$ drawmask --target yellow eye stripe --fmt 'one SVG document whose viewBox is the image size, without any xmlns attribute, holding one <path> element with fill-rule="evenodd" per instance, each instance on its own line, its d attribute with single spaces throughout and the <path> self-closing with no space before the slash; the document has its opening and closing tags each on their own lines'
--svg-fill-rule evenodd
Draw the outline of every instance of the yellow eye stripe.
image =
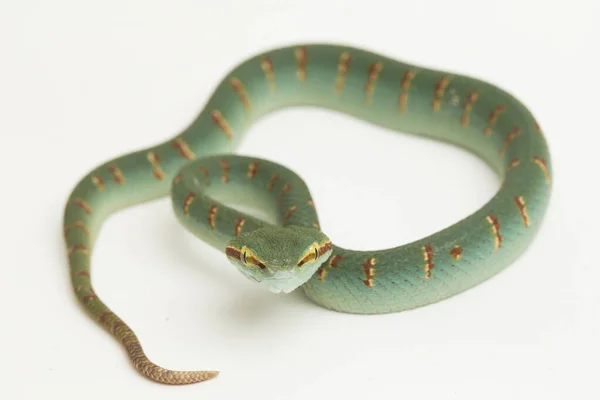
<svg viewBox="0 0 600 400">
<path fill-rule="evenodd" d="M 241 250 L 234 247 L 228 246 L 225 250 L 227 256 L 234 258 L 242 262 L 246 266 L 250 267 L 255 265 L 260 267 L 262 269 L 266 268 L 263 262 L 249 249 L 245 245 Z M 296 266 L 300 267 L 306 263 L 314 260 L 331 250 L 333 246 L 331 240 L 321 245 L 314 243 Z"/>
<path fill-rule="evenodd" d="M 303 257 L 298 263 L 298 267 L 300 267 L 306 263 L 314 260 L 331 250 L 333 245 L 331 241 L 328 241 L 321 245 L 314 243 L 311 247 Z"/>
<path fill-rule="evenodd" d="M 236 248 L 228 246 L 225 251 L 227 256 L 234 258 L 242 262 L 246 266 L 250 267 L 256 265 L 262 269 L 266 268 L 263 262 L 259 259 L 245 246 L 240 250 Z"/>
</svg>

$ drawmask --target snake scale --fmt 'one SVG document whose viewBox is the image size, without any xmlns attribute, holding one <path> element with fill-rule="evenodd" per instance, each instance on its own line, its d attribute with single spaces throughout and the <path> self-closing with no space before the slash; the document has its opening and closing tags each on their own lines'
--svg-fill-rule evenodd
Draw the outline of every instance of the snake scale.
<svg viewBox="0 0 600 400">
<path fill-rule="evenodd" d="M 231 70 L 219 84 L 197 117 L 177 136 L 161 144 L 118 157 L 94 168 L 78 182 L 70 195 L 64 212 L 64 230 L 72 283 L 77 298 L 93 318 L 122 343 L 137 370 L 154 381 L 170 384 L 186 384 L 214 378 L 218 371 L 169 371 L 148 360 L 134 332 L 95 295 L 90 276 L 91 250 L 104 220 L 117 210 L 170 194 L 175 215 L 185 228 L 223 252 L 242 274 L 274 292 L 289 292 L 299 287 L 313 302 L 332 310 L 349 313 L 374 314 L 397 312 L 437 302 L 475 286 L 502 270 L 526 249 L 541 224 L 551 193 L 551 166 L 548 146 L 536 119 L 520 101 L 496 86 L 467 76 L 411 65 L 363 49 L 327 44 L 304 44 L 278 48 L 250 57 Z M 454 143 L 484 159 L 503 180 L 496 194 L 480 209 L 452 225 L 429 236 L 398 247 L 373 251 L 358 251 L 337 247 L 320 229 L 315 205 L 303 180 L 293 172 L 274 162 L 233 154 L 252 121 L 273 110 L 300 105 L 318 106 L 347 114 L 382 127 Z M 262 220 L 229 206 L 228 201 L 251 205 L 272 213 L 273 221 Z M 428 195 L 444 196 L 433 188 Z"/>
</svg>

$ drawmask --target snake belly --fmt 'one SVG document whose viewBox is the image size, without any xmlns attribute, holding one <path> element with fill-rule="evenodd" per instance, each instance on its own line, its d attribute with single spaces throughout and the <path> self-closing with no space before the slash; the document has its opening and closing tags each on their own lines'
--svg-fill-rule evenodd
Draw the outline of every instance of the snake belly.
<svg viewBox="0 0 600 400">
<path fill-rule="evenodd" d="M 251 57 L 232 69 L 219 84 L 195 120 L 177 136 L 155 146 L 117 157 L 96 167 L 80 180 L 69 197 L 64 214 L 64 231 L 73 288 L 77 298 L 91 316 L 122 343 L 137 370 L 154 381 L 170 384 L 184 384 L 202 381 L 218 376 L 216 371 L 175 371 L 162 368 L 147 358 L 136 335 L 95 293 L 91 282 L 90 267 L 93 244 L 104 220 L 117 210 L 171 194 L 176 215 L 186 228 L 222 251 L 226 240 L 242 231 L 254 229 L 264 222 L 230 208 L 195 189 L 207 186 L 254 191 L 264 204 L 272 208 L 278 223 L 319 227 L 315 206 L 303 181 L 294 173 L 275 163 L 234 155 L 243 134 L 256 119 L 276 109 L 302 105 L 318 106 L 347 114 L 383 127 L 453 143 L 474 153 L 487 162 L 502 178 L 502 184 L 492 199 L 474 213 L 441 231 L 408 244 L 375 251 L 357 251 L 334 246 L 330 257 L 302 287 L 305 294 L 316 303 L 326 308 L 347 313 L 374 314 L 397 312 L 437 302 L 477 285 L 502 270 L 527 248 L 541 224 L 551 193 L 551 163 L 547 143 L 533 115 L 520 101 L 500 88 L 474 78 L 405 63 L 358 48 L 324 44 L 304 44 L 274 49 Z"/>
</svg>

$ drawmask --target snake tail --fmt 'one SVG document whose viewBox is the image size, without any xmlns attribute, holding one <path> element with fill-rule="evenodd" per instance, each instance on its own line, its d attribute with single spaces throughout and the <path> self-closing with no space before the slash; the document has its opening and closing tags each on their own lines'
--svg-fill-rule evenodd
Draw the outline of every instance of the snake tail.
<svg viewBox="0 0 600 400">
<path fill-rule="evenodd" d="M 189 384 L 208 380 L 217 376 L 219 371 L 175 371 L 163 368 L 150 361 L 146 355 L 138 338 L 130 327 L 99 298 L 92 285 L 90 265 L 94 241 L 104 220 L 116 209 L 126 206 L 115 197 L 116 202 L 107 201 L 106 195 L 125 184 L 124 176 L 132 177 L 137 159 L 132 163 L 122 162 L 126 159 L 118 159 L 98 167 L 76 186 L 66 206 L 64 218 L 64 236 L 66 243 L 72 286 L 77 299 L 90 316 L 122 344 L 135 368 L 146 377 L 159 383 L 176 385 Z M 117 167 L 115 161 L 123 168 Z"/>
</svg>

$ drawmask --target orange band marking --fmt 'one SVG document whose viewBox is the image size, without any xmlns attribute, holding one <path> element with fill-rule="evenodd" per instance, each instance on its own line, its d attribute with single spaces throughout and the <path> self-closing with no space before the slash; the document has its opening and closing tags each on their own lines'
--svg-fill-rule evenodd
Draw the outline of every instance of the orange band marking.
<svg viewBox="0 0 600 400">
<path fill-rule="evenodd" d="M 528 228 L 530 224 L 530 220 L 527 212 L 525 200 L 523 196 L 515 196 L 514 199 L 515 203 L 516 203 L 521 215 L 523 219 L 524 225 Z"/>
<path fill-rule="evenodd" d="M 173 144 L 174 148 L 178 150 L 179 154 L 184 158 L 192 160 L 195 156 L 195 155 L 190 149 L 188 145 L 180 138 L 176 138 L 173 142 Z"/>
<path fill-rule="evenodd" d="M 108 166 L 109 171 L 113 177 L 114 181 L 120 185 L 124 185 L 125 181 L 124 177 L 122 172 L 118 166 L 114 164 Z"/>
<path fill-rule="evenodd" d="M 273 174 L 271 178 L 267 185 L 267 189 L 268 191 L 272 190 L 275 184 L 275 183 L 279 178 L 279 174 L 275 173 L 276 174 Z"/>
<path fill-rule="evenodd" d="M 201 166 L 200 165 L 199 170 L 203 175 L 207 180 L 209 177 L 209 173 L 207 168 L 203 166 Z"/>
<path fill-rule="evenodd" d="M 259 162 L 253 162 L 249 164 L 248 169 L 247 176 L 249 179 L 253 179 L 256 175 L 258 171 L 260 164 Z"/>
<path fill-rule="evenodd" d="M 369 66 L 368 71 L 368 75 L 367 82 L 365 86 L 365 90 L 366 94 L 364 101 L 367 104 L 371 104 L 373 97 L 375 89 L 375 85 L 377 82 L 380 73 L 383 68 L 383 64 L 380 62 L 374 62 Z"/>
<path fill-rule="evenodd" d="M 86 303 L 93 300 L 97 300 L 98 299 L 97 295 L 93 294 L 92 295 L 88 295 L 83 297 L 83 302 Z"/>
<path fill-rule="evenodd" d="M 81 270 L 76 273 L 76 276 L 81 277 L 85 277 L 90 278 L 90 274 L 88 270 Z"/>
<path fill-rule="evenodd" d="M 318 223 L 314 222 L 313 224 L 312 222 L 312 226 L 316 228 L 316 229 L 320 229 L 320 227 Z"/>
<path fill-rule="evenodd" d="M 203 175 L 205 179 L 205 184 L 207 187 L 210 186 L 209 173 L 207 168 L 203 166 L 201 166 L 200 165 L 199 170 Z"/>
<path fill-rule="evenodd" d="M 456 244 L 450 252 L 450 254 L 456 261 L 460 260 L 462 253 L 462 248 L 459 246 L 457 245 Z"/>
<path fill-rule="evenodd" d="M 319 267 L 317 271 L 319 281 L 323 281 L 327 274 L 327 272 L 324 267 Z"/>
<path fill-rule="evenodd" d="M 499 151 L 499 154 L 502 156 L 504 154 L 508 147 L 511 142 L 517 137 L 520 132 L 520 128 L 516 125 L 507 135 L 504 141 L 503 145 Z"/>
<path fill-rule="evenodd" d="M 308 58 L 307 47 L 303 46 L 295 49 L 295 55 L 297 63 L 297 76 L 300 81 L 304 82 L 306 78 L 306 74 Z"/>
<path fill-rule="evenodd" d="M 431 245 L 430 244 L 426 244 L 422 249 L 423 249 L 423 257 L 425 261 L 425 265 L 424 267 L 425 273 L 424 278 L 428 279 L 432 277 L 432 271 L 435 265 L 434 266 L 433 259 L 433 249 Z"/>
<path fill-rule="evenodd" d="M 284 224 L 288 220 L 297 208 L 295 205 L 291 205 L 288 210 L 285 212 L 283 220 Z"/>
<path fill-rule="evenodd" d="M 374 267 L 376 263 L 376 258 L 372 257 L 368 259 L 363 263 L 363 270 L 365 274 L 365 280 L 363 280 L 363 282 L 367 287 L 372 288 L 374 285 L 374 281 L 375 269 Z"/>
<path fill-rule="evenodd" d="M 95 292 L 91 286 L 87 286 L 89 287 L 78 287 L 77 290 L 78 294 L 81 290 L 87 290 L 90 294 L 87 295 L 82 298 L 82 300 L 85 304 L 86 303 L 93 300 L 97 300 L 98 298 Z"/>
<path fill-rule="evenodd" d="M 93 184 L 101 191 L 105 191 L 105 185 L 103 179 L 99 176 L 92 176 L 92 178 L 91 179 Z"/>
<path fill-rule="evenodd" d="M 511 162 L 507 168 L 507 172 L 511 171 L 512 169 L 518 166 L 519 166 L 520 162 L 519 158 L 514 158 Z"/>
<path fill-rule="evenodd" d="M 513 168 L 514 168 L 520 165 L 520 161 L 519 158 L 514 158 L 508 166 L 506 170 L 507 175 Z M 507 178 L 505 178 L 503 182 L 501 187 L 504 188 L 506 185 Z"/>
<path fill-rule="evenodd" d="M 339 95 L 343 89 L 346 75 L 349 68 L 350 67 L 351 57 L 349 52 L 346 51 L 341 53 L 338 64 L 338 73 L 336 77 L 335 90 Z"/>
<path fill-rule="evenodd" d="M 486 217 L 487 221 L 492 225 L 492 232 L 494 233 L 495 237 L 495 250 L 496 250 L 500 249 L 501 245 L 503 239 L 500 233 L 500 225 L 499 221 L 497 217 L 493 215 L 491 215 Z"/>
<path fill-rule="evenodd" d="M 74 204 L 85 212 L 86 214 L 91 215 L 92 213 L 92 209 L 87 202 L 80 198 L 76 198 L 71 202 Z"/>
<path fill-rule="evenodd" d="M 279 194 L 281 196 L 282 196 L 287 192 L 292 189 L 291 185 L 285 183 L 281 190 Z"/>
<path fill-rule="evenodd" d="M 338 263 L 339 261 L 343 261 L 343 257 L 338 255 L 335 255 L 331 257 L 328 263 L 328 265 L 332 268 L 336 269 L 340 268 L 340 265 Z"/>
<path fill-rule="evenodd" d="M 237 94 L 239 98 L 242 103 L 244 108 L 246 111 L 250 111 L 252 108 L 251 102 L 245 89 L 243 85 L 240 80 L 236 78 L 232 78 L 231 80 L 231 84 L 233 89 Z"/>
<path fill-rule="evenodd" d="M 434 111 L 435 112 L 439 111 L 441 102 L 441 98 L 442 98 L 449 84 L 450 80 L 447 76 L 443 76 L 435 86 L 434 98 L 432 102 L 432 106 Z"/>
<path fill-rule="evenodd" d="M 152 169 L 153 176 L 158 180 L 163 180 L 165 176 L 165 175 L 160 165 L 160 160 L 157 154 L 157 153 L 151 151 L 147 153 L 147 158 L 151 165 Z"/>
<path fill-rule="evenodd" d="M 548 184 L 551 185 L 551 180 L 550 173 L 545 160 L 544 159 L 537 156 L 533 156 L 533 162 L 537 164 L 542 170 L 546 178 Z"/>
<path fill-rule="evenodd" d="M 77 220 L 71 225 L 65 226 L 64 231 L 65 236 L 67 235 L 71 228 L 78 228 L 83 231 L 85 235 L 89 237 L 89 230 L 81 220 Z"/>
<path fill-rule="evenodd" d="M 178 184 L 181 180 L 182 178 L 182 174 L 180 173 L 178 174 L 174 177 L 173 182 L 174 184 Z"/>
<path fill-rule="evenodd" d="M 88 255 L 90 254 L 89 249 L 84 245 L 80 244 L 76 244 L 68 248 L 68 255 L 70 255 L 77 252 L 82 253 Z"/>
<path fill-rule="evenodd" d="M 404 113 L 407 105 L 409 88 L 410 88 L 411 82 L 414 78 L 416 74 L 416 72 L 412 70 L 409 70 L 404 73 L 401 83 L 401 92 L 399 98 L 399 113 Z"/>
<path fill-rule="evenodd" d="M 479 94 L 477 91 L 473 91 L 468 95 L 463 106 L 464 111 L 461 118 L 461 123 L 464 127 L 468 126 L 469 122 L 469 115 L 472 111 L 473 105 L 477 100 L 479 96 Z"/>
<path fill-rule="evenodd" d="M 235 236 L 239 236 L 243 227 L 245 223 L 245 218 L 241 217 L 239 217 L 236 222 L 234 231 L 235 235 Z"/>
<path fill-rule="evenodd" d="M 196 195 L 195 194 L 190 192 L 186 197 L 184 200 L 183 207 L 183 211 L 185 216 L 188 216 L 189 214 L 189 208 L 192 203 L 196 197 Z"/>
<path fill-rule="evenodd" d="M 263 70 L 265 74 L 266 78 L 268 82 L 270 91 L 273 92 L 275 89 L 275 79 L 274 75 L 273 64 L 270 58 L 271 57 L 265 56 L 261 61 L 261 67 Z"/>
<path fill-rule="evenodd" d="M 98 320 L 100 323 L 104 324 L 107 317 L 110 317 L 115 315 L 110 311 L 104 311 L 99 315 Z"/>
<path fill-rule="evenodd" d="M 228 174 L 230 171 L 230 166 L 228 160 L 221 160 L 220 163 L 222 173 L 221 182 L 225 183 L 229 182 L 229 178 Z"/>
<path fill-rule="evenodd" d="M 499 117 L 505 110 L 505 106 L 503 105 L 497 105 L 494 109 L 490 114 L 488 120 L 488 125 L 484 131 L 485 135 L 490 136 L 493 128 L 497 121 Z"/>
<path fill-rule="evenodd" d="M 208 221 L 210 226 L 211 226 L 212 230 L 215 230 L 216 226 L 216 216 L 218 211 L 218 207 L 216 205 L 212 205 L 209 209 Z"/>
<path fill-rule="evenodd" d="M 214 123 L 219 126 L 219 127 L 229 140 L 231 140 L 233 136 L 233 133 L 228 123 L 219 110 L 213 110 L 211 113 L 211 117 Z"/>
</svg>

